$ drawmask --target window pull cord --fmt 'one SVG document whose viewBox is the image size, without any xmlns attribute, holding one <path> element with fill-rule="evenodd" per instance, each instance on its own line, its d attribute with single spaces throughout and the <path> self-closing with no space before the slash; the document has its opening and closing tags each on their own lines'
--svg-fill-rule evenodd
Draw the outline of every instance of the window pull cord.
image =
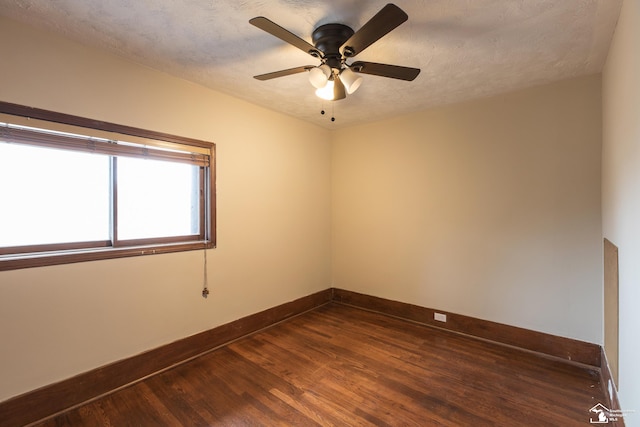
<svg viewBox="0 0 640 427">
<path fill-rule="evenodd" d="M 206 299 L 209 295 L 208 284 L 207 262 L 207 252 L 206 247 L 204 250 L 203 248 L 204 260 L 203 285 L 202 296 L 202 297 Z"/>
</svg>

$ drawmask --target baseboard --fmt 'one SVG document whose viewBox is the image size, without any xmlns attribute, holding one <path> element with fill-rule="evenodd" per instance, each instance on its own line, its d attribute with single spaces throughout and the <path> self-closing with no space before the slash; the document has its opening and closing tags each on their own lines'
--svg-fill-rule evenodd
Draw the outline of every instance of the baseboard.
<svg viewBox="0 0 640 427">
<path fill-rule="evenodd" d="M 614 383 L 613 378 L 604 348 L 602 348 L 601 353 L 600 380 L 607 401 L 602 403 L 615 414 L 621 414 L 621 406 L 618 397 L 616 385 Z M 623 416 L 614 416 L 615 420 L 609 420 L 608 426 L 617 427 L 624 427 L 625 425 Z"/>
<path fill-rule="evenodd" d="M 234 340 L 306 311 L 313 309 L 331 301 L 332 290 L 328 289 L 278 306 L 277 306 L 218 327 L 116 362 L 21 395 L 0 403 L 0 426 L 21 426 L 38 421 L 115 390 L 173 366 L 184 362 Z"/>
<path fill-rule="evenodd" d="M 601 364 L 601 347 L 595 344 L 557 336 L 453 313 L 367 295 L 341 289 L 333 288 L 333 300 L 342 303 L 433 326 L 515 347 L 574 362 L 600 368 Z M 434 320 L 435 311 L 448 315 L 446 323 Z"/>
</svg>

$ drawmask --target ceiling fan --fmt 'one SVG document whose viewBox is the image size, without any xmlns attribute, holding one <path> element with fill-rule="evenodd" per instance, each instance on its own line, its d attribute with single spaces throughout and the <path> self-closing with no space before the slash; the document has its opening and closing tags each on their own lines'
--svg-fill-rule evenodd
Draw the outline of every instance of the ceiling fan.
<svg viewBox="0 0 640 427">
<path fill-rule="evenodd" d="M 362 78 L 357 74 L 367 74 L 409 81 L 413 80 L 420 74 L 420 69 L 401 66 L 361 61 L 357 61 L 350 64 L 346 61 L 362 52 L 369 46 L 400 25 L 408 19 L 408 15 L 395 4 L 387 4 L 363 26 L 356 33 L 348 25 L 333 23 L 321 25 L 312 32 L 313 45 L 266 18 L 261 16 L 248 21 L 253 25 L 307 53 L 321 61 L 319 66 L 307 65 L 254 76 L 257 80 L 266 80 L 309 71 L 309 81 L 317 88 L 316 95 L 327 100 L 337 100 L 344 99 L 347 93 L 352 94 L 360 85 Z"/>
</svg>

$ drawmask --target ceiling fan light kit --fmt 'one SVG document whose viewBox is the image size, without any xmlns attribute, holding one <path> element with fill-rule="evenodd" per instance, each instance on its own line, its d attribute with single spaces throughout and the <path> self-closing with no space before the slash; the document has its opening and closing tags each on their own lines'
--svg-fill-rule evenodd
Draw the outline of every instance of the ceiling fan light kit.
<svg viewBox="0 0 640 427">
<path fill-rule="evenodd" d="M 326 100 L 334 101 L 346 98 L 346 94 L 353 94 L 361 84 L 363 79 L 359 74 L 367 74 L 409 81 L 415 80 L 421 69 L 360 61 L 348 65 L 347 60 L 355 56 L 408 19 L 407 14 L 394 4 L 387 4 L 361 28 L 356 32 L 346 25 L 333 23 L 321 25 L 312 32 L 313 45 L 264 17 L 257 17 L 250 20 L 251 24 L 263 30 L 320 60 L 321 64 L 317 66 L 310 65 L 254 76 L 257 80 L 267 80 L 307 71 L 309 75 L 309 80 L 316 89 L 316 95 Z"/>
</svg>

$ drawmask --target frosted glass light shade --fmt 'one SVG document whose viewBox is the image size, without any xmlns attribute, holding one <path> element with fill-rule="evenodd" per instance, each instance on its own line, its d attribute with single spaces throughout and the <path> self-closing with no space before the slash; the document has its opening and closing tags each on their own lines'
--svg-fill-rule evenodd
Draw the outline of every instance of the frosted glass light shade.
<svg viewBox="0 0 640 427">
<path fill-rule="evenodd" d="M 333 76 L 328 82 L 325 87 L 316 90 L 316 95 L 321 98 L 329 101 L 333 101 L 343 99 L 346 97 L 345 89 L 344 85 L 338 76 Z"/>
<path fill-rule="evenodd" d="M 358 88 L 362 82 L 363 78 L 349 68 L 345 68 L 340 75 L 340 80 L 343 82 L 348 94 L 354 93 Z"/>
<path fill-rule="evenodd" d="M 345 87 L 343 83 L 339 76 L 335 76 L 333 95 L 333 100 L 338 100 L 346 98 Z"/>
<path fill-rule="evenodd" d="M 325 100 L 331 101 L 334 97 L 334 82 L 333 80 L 329 80 L 325 85 L 325 86 L 317 89 L 315 93 L 319 97 Z"/>
<path fill-rule="evenodd" d="M 331 69 L 328 65 L 324 64 L 323 65 L 313 68 L 309 71 L 309 80 L 313 86 L 319 89 L 325 87 L 327 84 L 331 75 Z"/>
</svg>

